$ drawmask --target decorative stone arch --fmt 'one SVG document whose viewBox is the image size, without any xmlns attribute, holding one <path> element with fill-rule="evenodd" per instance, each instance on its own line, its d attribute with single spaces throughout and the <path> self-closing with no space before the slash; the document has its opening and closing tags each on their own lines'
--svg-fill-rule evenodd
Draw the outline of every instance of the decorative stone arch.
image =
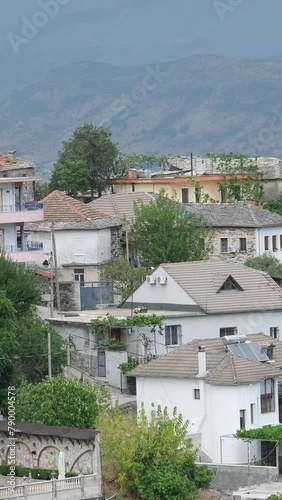
<svg viewBox="0 0 282 500">
<path fill-rule="evenodd" d="M 38 467 L 42 468 L 46 468 L 48 469 L 53 468 L 57 469 L 58 467 L 58 457 L 60 452 L 59 448 L 53 445 L 46 445 L 40 452 L 38 458 Z"/>
<path fill-rule="evenodd" d="M 33 456 L 30 449 L 28 445 L 22 441 L 19 441 L 15 443 L 15 461 L 16 465 L 18 465 L 29 468 L 33 468 Z M 11 451 L 10 446 L 7 450 L 6 459 L 8 464 L 8 458 L 12 458 L 11 455 Z"/>
<path fill-rule="evenodd" d="M 79 455 L 79 456 L 75 461 L 72 466 L 70 470 L 70 472 L 75 472 L 79 473 L 82 472 L 85 474 L 92 474 L 93 472 L 93 450 L 88 450 Z"/>
</svg>

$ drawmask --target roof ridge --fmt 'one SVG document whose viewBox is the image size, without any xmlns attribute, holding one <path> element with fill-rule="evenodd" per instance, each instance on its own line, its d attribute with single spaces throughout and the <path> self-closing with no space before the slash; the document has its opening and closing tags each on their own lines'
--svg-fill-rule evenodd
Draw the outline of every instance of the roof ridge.
<svg viewBox="0 0 282 500">
<path fill-rule="evenodd" d="M 113 208 L 113 209 L 117 216 L 120 216 L 118 209 L 114 201 L 113 196 L 107 193 L 106 194 L 107 198 L 110 199 L 110 202 Z"/>
<path fill-rule="evenodd" d="M 234 384 L 235 383 L 237 382 L 237 378 L 236 369 L 234 362 L 234 355 L 232 355 L 232 353 L 227 353 L 227 355 L 229 354 L 229 356 L 228 356 L 230 364 L 233 377 Z"/>
</svg>

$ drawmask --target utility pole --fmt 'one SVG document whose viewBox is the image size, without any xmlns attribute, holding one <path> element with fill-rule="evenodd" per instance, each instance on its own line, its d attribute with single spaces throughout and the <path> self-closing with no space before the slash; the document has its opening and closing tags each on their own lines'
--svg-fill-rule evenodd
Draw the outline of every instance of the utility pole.
<svg viewBox="0 0 282 500">
<path fill-rule="evenodd" d="M 50 275 L 51 273 L 50 282 L 50 296 L 51 301 L 50 306 L 50 313 L 52 319 L 54 316 L 54 278 L 53 259 L 53 255 L 51 250 L 50 263 Z"/>
<path fill-rule="evenodd" d="M 51 344 L 51 333 L 49 328 L 48 331 L 48 377 L 52 378 L 52 361 Z"/>
<path fill-rule="evenodd" d="M 56 245 L 55 234 L 54 225 L 54 221 L 52 221 L 51 228 L 51 232 L 52 238 L 51 236 L 52 246 L 52 251 L 54 259 L 55 273 L 56 296 L 57 304 L 57 309 L 59 310 L 61 309 L 60 300 L 60 293 L 59 286 L 58 271 L 57 258 Z"/>
<path fill-rule="evenodd" d="M 67 344 L 67 375 L 69 380 L 70 378 L 70 369 L 71 365 L 70 350 L 70 343 L 72 340 L 72 336 L 70 335 L 68 335 Z"/>
<path fill-rule="evenodd" d="M 126 240 L 126 259 L 129 263 L 129 248 L 128 231 L 128 223 L 126 219 L 125 220 L 125 224 Z"/>
</svg>

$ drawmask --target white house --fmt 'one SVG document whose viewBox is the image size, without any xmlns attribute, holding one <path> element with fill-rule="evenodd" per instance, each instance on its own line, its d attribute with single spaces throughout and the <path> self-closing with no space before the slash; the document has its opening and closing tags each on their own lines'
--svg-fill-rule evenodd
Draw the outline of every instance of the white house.
<svg viewBox="0 0 282 500">
<path fill-rule="evenodd" d="M 42 200 L 44 208 L 44 221 L 38 224 L 30 224 L 27 228 L 29 234 L 28 238 L 34 241 L 43 241 L 45 256 L 49 258 L 51 253 L 56 247 L 56 255 L 59 274 L 59 280 L 64 282 L 76 280 L 82 284 L 99 280 L 99 273 L 98 266 L 103 263 L 115 258 L 119 255 L 119 239 L 122 221 L 119 217 L 110 217 L 97 211 L 94 207 L 83 203 L 70 197 L 59 191 L 54 191 Z M 52 223 L 54 230 L 52 243 Z"/>
<path fill-rule="evenodd" d="M 189 423 L 188 433 L 193 438 L 201 452 L 200 459 L 204 462 L 239 464 L 248 463 L 248 455 L 250 460 L 270 460 L 269 448 L 273 448 L 273 443 L 253 441 L 249 449 L 245 441 L 235 439 L 234 435 L 238 429 L 258 428 L 270 424 L 279 424 L 278 381 L 281 370 L 267 355 L 270 342 L 263 347 L 256 342 L 249 342 L 244 338 L 237 338 L 239 343 L 228 344 L 228 338 L 215 341 L 209 340 L 195 341 L 146 364 L 137 366 L 130 374 L 136 376 L 137 390 L 137 407 L 140 411 L 143 405 L 149 419 L 158 405 L 168 408 L 171 416 L 175 407 Z"/>
<path fill-rule="evenodd" d="M 26 224 L 42 220 L 43 216 L 43 204 L 34 202 L 32 198 L 27 201 L 26 197 L 30 191 L 26 186 L 33 186 L 34 182 L 38 180 L 34 176 L 28 177 L 18 170 L 19 176 L 15 176 L 15 166 L 12 161 L 10 165 L 14 175 L 9 176 L 9 164 L 10 160 L 6 158 L 5 169 L 3 173 L 2 168 L 3 162 L 6 157 L 0 156 L 0 252 L 3 252 L 11 258 L 19 263 L 31 265 L 39 265 L 44 257 L 43 250 L 43 242 L 39 240 L 26 239 L 25 230 Z"/>
<path fill-rule="evenodd" d="M 266 253 L 274 256 L 282 262 L 282 216 L 259 207 L 251 202 L 240 202 L 236 203 L 213 203 L 191 204 L 185 205 L 185 209 L 203 217 L 207 222 L 209 226 L 213 229 L 211 237 L 212 249 L 212 255 L 218 256 L 222 259 L 234 261 L 243 261 L 250 257 L 254 257 Z"/>
<path fill-rule="evenodd" d="M 173 348 L 189 342 L 195 338 L 202 339 L 207 337 L 218 338 L 226 335 L 245 334 L 260 332 L 278 339 L 282 330 L 282 289 L 265 273 L 244 266 L 240 264 L 221 261 L 202 261 L 198 262 L 167 264 L 163 264 L 156 269 L 125 303 L 124 307 L 133 309 L 139 307 L 147 308 L 147 314 L 155 313 L 163 316 L 165 328 L 164 335 L 158 335 L 156 339 L 156 349 L 158 355 L 164 354 Z M 131 351 L 134 345 L 138 346 L 136 330 L 131 336 Z M 146 335 L 154 342 L 153 334 L 148 330 Z M 135 337 L 136 343 L 132 343 Z"/>
</svg>

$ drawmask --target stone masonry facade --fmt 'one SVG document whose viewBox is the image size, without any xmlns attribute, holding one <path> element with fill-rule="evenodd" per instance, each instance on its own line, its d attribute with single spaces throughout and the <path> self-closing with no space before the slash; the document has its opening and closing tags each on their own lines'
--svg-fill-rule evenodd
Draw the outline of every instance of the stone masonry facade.
<svg viewBox="0 0 282 500">
<path fill-rule="evenodd" d="M 213 233 L 211 239 L 212 250 L 211 257 L 212 258 L 220 259 L 231 262 L 244 262 L 247 258 L 256 256 L 256 228 L 218 228 L 213 230 Z M 221 239 L 225 238 L 228 240 L 227 249 L 228 247 L 228 252 L 221 252 Z M 240 251 L 240 238 L 246 238 L 246 251 Z M 234 249 L 237 252 L 233 252 Z"/>
<path fill-rule="evenodd" d="M 30 435 L 20 433 L 17 438 L 15 453 L 16 459 L 16 465 L 20 465 L 29 468 L 37 467 L 49 469 L 58 469 L 58 457 L 61 450 L 65 453 L 66 472 L 71 472 L 87 474 L 91 474 L 97 472 L 97 464 L 98 456 L 95 450 L 94 440 L 90 442 L 79 440 L 52 436 Z M 7 445 L 7 436 L 5 432 L 0 432 L 0 462 L 2 465 L 7 463 L 9 449 Z"/>
</svg>

